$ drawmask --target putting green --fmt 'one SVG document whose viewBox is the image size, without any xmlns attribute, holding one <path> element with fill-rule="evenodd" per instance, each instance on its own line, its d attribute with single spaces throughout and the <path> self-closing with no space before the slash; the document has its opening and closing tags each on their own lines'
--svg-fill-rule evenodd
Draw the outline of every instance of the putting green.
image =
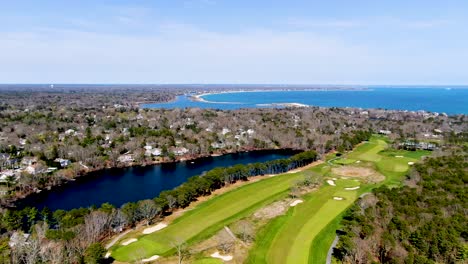
<svg viewBox="0 0 468 264">
<path fill-rule="evenodd" d="M 112 248 L 112 257 L 119 261 L 133 261 L 154 255 L 165 255 L 170 254 L 173 249 L 175 241 L 184 241 L 190 243 L 206 238 L 213 234 L 224 226 L 252 213 L 257 209 L 281 197 L 286 196 L 292 183 L 297 179 L 302 176 L 302 173 L 293 173 L 265 179 L 242 187 L 226 193 L 209 200 L 201 204 L 192 210 L 187 212 L 181 217 L 177 219 L 166 228 L 152 234 L 140 236 L 137 242 L 124 246 L 118 245 Z"/>
</svg>

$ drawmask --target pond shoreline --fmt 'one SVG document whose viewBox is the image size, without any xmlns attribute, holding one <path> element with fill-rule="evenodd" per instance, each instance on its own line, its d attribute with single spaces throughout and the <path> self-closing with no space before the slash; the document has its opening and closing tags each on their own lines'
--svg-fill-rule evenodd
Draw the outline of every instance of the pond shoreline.
<svg viewBox="0 0 468 264">
<path fill-rule="evenodd" d="M 143 169 L 147 167 L 160 166 L 176 166 L 184 162 L 188 165 L 194 164 L 198 161 L 203 161 L 207 159 L 214 158 L 222 156 L 246 153 L 253 153 L 272 152 L 296 154 L 304 150 L 299 149 L 285 148 L 271 149 L 248 148 L 235 151 L 222 151 L 209 154 L 199 155 L 191 155 L 179 156 L 174 160 L 158 160 L 151 162 L 141 163 L 131 162 L 133 163 L 120 164 L 117 166 L 109 166 L 102 168 L 90 168 L 87 170 L 82 170 L 82 172 L 72 179 L 68 179 L 56 185 L 47 186 L 39 191 L 31 191 L 25 195 L 14 197 L 1 206 L 7 208 L 21 208 L 26 207 L 24 203 L 30 201 L 34 198 L 43 197 L 46 195 L 55 191 L 61 191 L 61 189 L 68 188 L 73 184 L 86 183 L 87 181 L 98 180 L 96 177 L 100 177 L 115 170 L 116 171 L 123 169 L 130 169 L 134 168 L 139 169 Z"/>
</svg>

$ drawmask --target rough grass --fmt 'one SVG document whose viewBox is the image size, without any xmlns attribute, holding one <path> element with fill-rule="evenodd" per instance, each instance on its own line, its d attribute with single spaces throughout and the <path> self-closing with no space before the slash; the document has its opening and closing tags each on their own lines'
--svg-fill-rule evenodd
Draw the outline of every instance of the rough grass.
<svg viewBox="0 0 468 264">
<path fill-rule="evenodd" d="M 214 258 L 202 258 L 204 259 L 199 259 L 194 261 L 193 264 L 220 264 L 225 263 L 222 260 Z"/>
<path fill-rule="evenodd" d="M 256 210 L 278 199 L 287 195 L 292 182 L 302 176 L 302 173 L 293 173 L 265 179 L 245 186 L 226 193 L 209 200 L 201 204 L 192 210 L 187 212 L 164 229 L 160 231 L 147 235 L 140 236 L 138 241 L 126 246 L 122 246 L 118 245 L 112 248 L 112 257 L 119 261 L 134 261 L 154 255 L 166 255 L 172 253 L 174 245 L 178 241 L 184 241 L 188 243 L 192 243 L 208 237 L 213 234 L 224 226 L 229 224 L 252 213 Z"/>
</svg>

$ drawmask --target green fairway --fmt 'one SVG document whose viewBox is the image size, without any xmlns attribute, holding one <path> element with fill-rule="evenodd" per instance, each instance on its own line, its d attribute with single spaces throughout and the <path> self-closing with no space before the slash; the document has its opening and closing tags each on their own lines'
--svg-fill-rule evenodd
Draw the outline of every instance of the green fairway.
<svg viewBox="0 0 468 264">
<path fill-rule="evenodd" d="M 374 168 L 385 176 L 385 181 L 371 185 L 362 185 L 360 189 L 354 190 L 345 190 L 346 187 L 355 187 L 361 184 L 353 179 L 335 179 L 336 186 L 325 184 L 318 190 L 308 194 L 301 198 L 304 202 L 288 210 L 287 215 L 280 216 L 272 220 L 262 229 L 258 232 L 256 242 L 249 255 L 247 263 L 314 263 L 318 260 L 322 261 L 327 252 L 342 214 L 357 198 L 361 194 L 383 184 L 390 186 L 401 184 L 401 179 L 409 168 L 409 162 L 415 162 L 428 153 L 423 151 L 410 152 L 406 151 L 384 150 L 389 146 L 384 138 L 374 136 L 371 140 L 360 145 L 354 150 L 334 160 L 329 164 L 325 163 L 309 169 L 316 172 L 329 177 L 337 177 L 331 173 L 331 166 L 365 166 Z M 151 234 L 139 236 L 137 241 L 126 246 L 118 244 L 111 248 L 112 257 L 118 261 L 130 262 L 135 261 L 155 255 L 169 255 L 175 252 L 174 247 L 176 243 L 185 242 L 189 245 L 210 237 L 225 226 L 250 215 L 258 209 L 279 199 L 285 198 L 288 194 L 293 183 L 303 177 L 303 173 L 287 173 L 279 176 L 267 178 L 241 187 L 210 199 L 184 214 L 171 223 L 166 228 Z M 131 234 L 121 240 L 133 238 Z M 335 200 L 334 197 L 340 197 L 344 200 Z M 214 260 L 207 257 L 206 261 L 210 262 Z"/>
<path fill-rule="evenodd" d="M 341 159 L 334 160 L 333 163 L 337 164 L 344 165 L 352 164 L 356 162 L 356 160 L 352 159 L 345 158 L 341 158 Z"/>
<path fill-rule="evenodd" d="M 335 236 L 335 232 L 339 225 L 342 214 L 357 198 L 361 194 L 367 192 L 380 185 L 395 186 L 400 185 L 405 174 L 410 167 L 409 162 L 417 162 L 421 157 L 430 153 L 426 151 L 417 151 L 385 150 L 389 147 L 385 138 L 378 136 L 373 136 L 369 142 L 365 142 L 340 158 L 334 159 L 331 165 L 338 166 L 353 164 L 352 166 L 373 166 L 378 171 L 385 176 L 385 180 L 377 184 L 364 185 L 359 189 L 351 191 L 344 190 L 345 187 L 352 187 L 359 183 L 353 180 L 347 180 L 339 179 L 335 182 L 337 186 L 325 185 L 318 190 L 303 197 L 304 202 L 296 207 L 289 210 L 285 216 L 281 216 L 273 220 L 258 234 L 255 246 L 250 252 L 248 263 L 324 263 L 329 248 Z M 328 177 L 336 177 L 330 173 L 330 166 L 322 165 L 311 169 Z M 332 197 L 344 197 L 343 201 L 336 201 Z M 355 161 L 363 161 L 359 164 Z"/>
<path fill-rule="evenodd" d="M 112 255 L 116 260 L 123 261 L 134 261 L 143 257 L 148 257 L 154 255 L 165 255 L 170 253 L 174 246 L 175 241 L 184 241 L 190 243 L 208 237 L 213 234 L 224 226 L 252 213 L 255 210 L 279 198 L 287 195 L 292 182 L 302 175 L 302 173 L 295 173 L 293 174 L 284 174 L 280 176 L 268 178 L 245 186 L 234 190 L 209 200 L 201 204 L 194 209 L 186 213 L 181 217 L 177 219 L 166 228 L 160 231 L 147 235 L 139 236 L 138 241 L 126 246 L 116 246 L 112 249 Z"/>
<path fill-rule="evenodd" d="M 377 162 L 381 160 L 382 156 L 378 154 L 378 153 L 386 148 L 387 148 L 387 144 L 384 140 L 379 138 L 380 137 L 373 137 L 368 141 L 370 142 L 365 142 L 360 145 L 357 147 L 351 152 L 346 155 L 346 158 L 350 159 Z"/>
<path fill-rule="evenodd" d="M 318 191 L 304 197 L 304 203 L 298 205 L 290 210 L 280 221 L 274 222 L 267 227 L 269 237 L 264 237 L 259 239 L 264 244 L 256 246 L 252 251 L 256 255 L 249 258 L 249 263 L 307 263 L 309 256 L 309 250 L 312 242 L 311 238 L 317 234 L 332 220 L 337 216 L 346 208 L 353 203 L 357 196 L 357 190 L 353 191 L 345 191 L 344 188 L 357 186 L 360 183 L 350 180 L 338 180 L 335 186 L 324 186 Z M 332 199 L 335 196 L 344 198 L 344 200 L 339 201 Z"/>
</svg>

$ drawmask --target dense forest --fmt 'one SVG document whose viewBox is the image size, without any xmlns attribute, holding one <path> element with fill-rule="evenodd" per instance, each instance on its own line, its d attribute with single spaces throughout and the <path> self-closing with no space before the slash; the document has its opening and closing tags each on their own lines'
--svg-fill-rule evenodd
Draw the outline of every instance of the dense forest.
<svg viewBox="0 0 468 264">
<path fill-rule="evenodd" d="M 417 164 L 408 176 L 405 187 L 391 189 L 383 187 L 374 190 L 372 194 L 368 195 L 363 198 L 347 212 L 342 223 L 344 232 L 341 236 L 335 256 L 345 263 L 405 263 L 409 264 L 438 263 L 466 263 L 468 259 L 468 217 L 467 213 L 468 205 L 468 195 L 467 191 L 468 177 L 468 156 L 465 151 L 444 156 L 428 158 L 422 164 Z"/>
</svg>

